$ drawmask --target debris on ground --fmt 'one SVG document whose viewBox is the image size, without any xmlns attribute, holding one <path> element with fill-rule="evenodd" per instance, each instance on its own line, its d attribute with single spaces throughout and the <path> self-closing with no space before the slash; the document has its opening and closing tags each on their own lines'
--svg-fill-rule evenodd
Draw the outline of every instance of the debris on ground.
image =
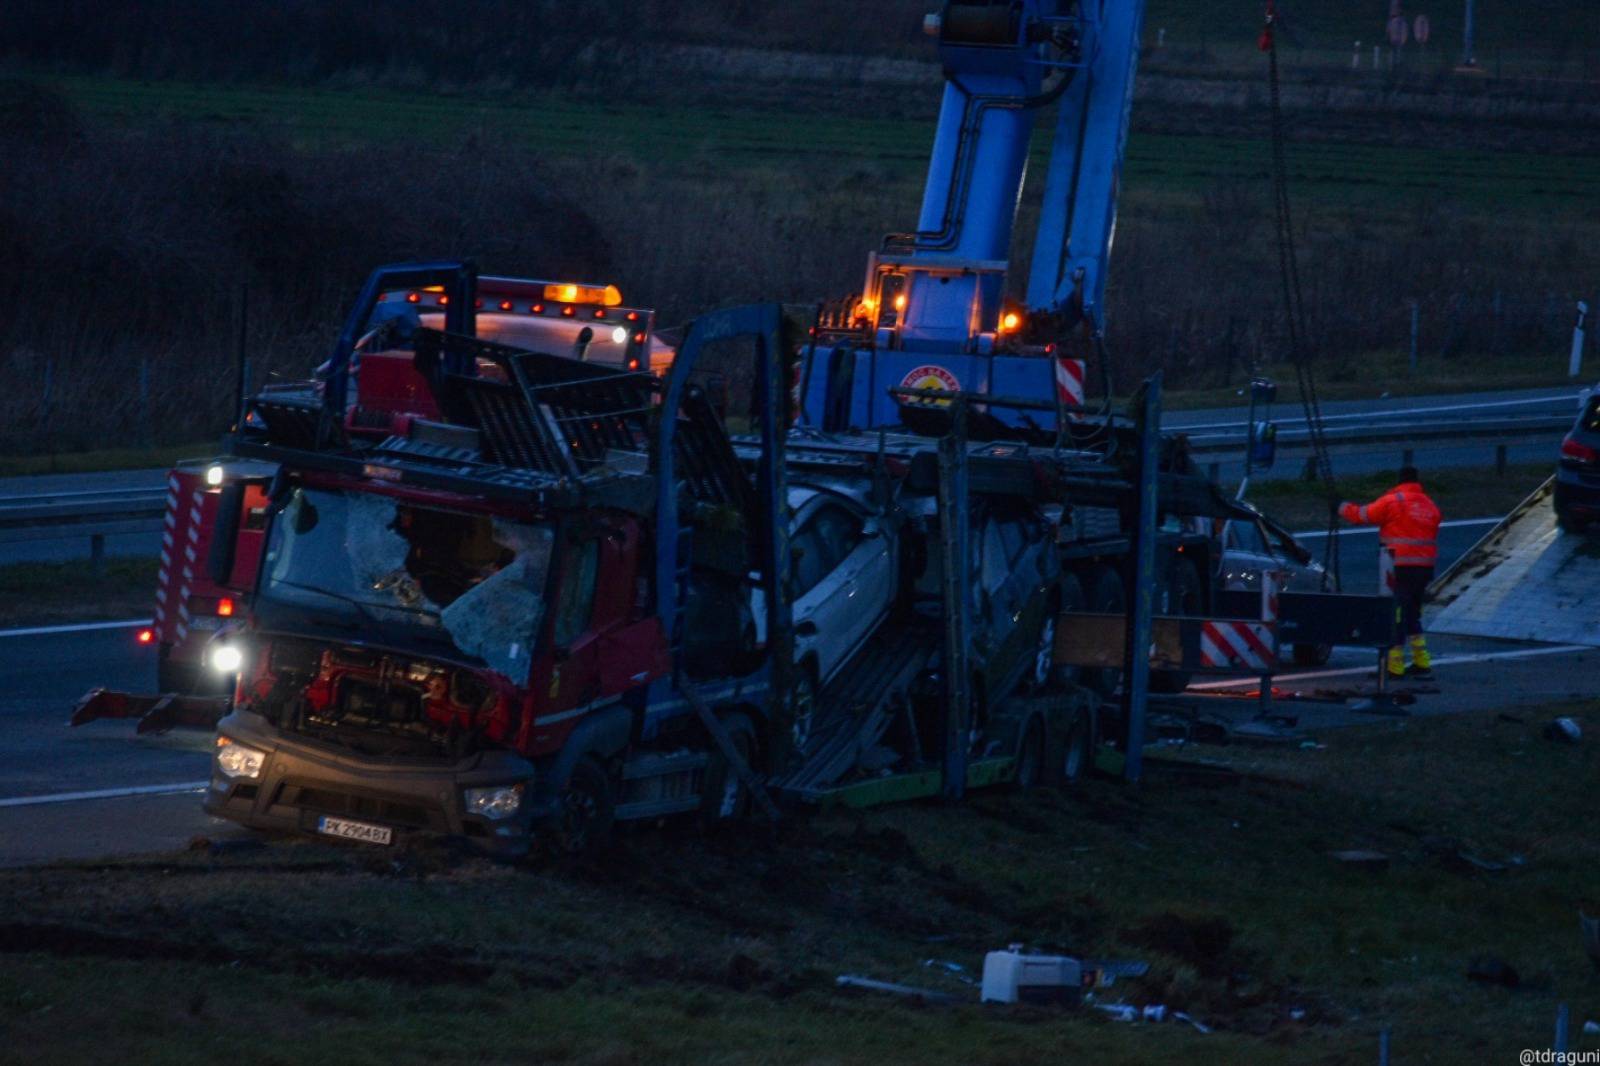
<svg viewBox="0 0 1600 1066">
<path fill-rule="evenodd" d="M 836 986 L 862 989 L 895 995 L 930 1004 L 945 1005 L 959 1002 L 959 997 L 939 991 L 877 980 L 854 975 L 841 975 L 836 978 Z"/>
<path fill-rule="evenodd" d="M 1563 716 L 1555 719 L 1547 725 L 1544 731 L 1545 737 L 1553 741 L 1565 743 L 1578 743 L 1582 737 L 1582 729 L 1578 722 L 1570 717 Z"/>
<path fill-rule="evenodd" d="M 1480 955 L 1474 957 L 1469 963 L 1467 974 L 1469 979 L 1484 984 L 1497 985 L 1509 988 L 1517 988 L 1520 984 L 1520 976 L 1515 968 L 1501 958 L 1491 955 Z"/>
<path fill-rule="evenodd" d="M 1141 1008 L 1128 1003 L 1095 1003 L 1094 1008 L 1108 1014 L 1117 1021 L 1133 1023 L 1140 1021 L 1157 1023 L 1165 1021 L 1170 1017 L 1172 1021 L 1186 1023 L 1202 1033 L 1211 1033 L 1213 1029 L 1183 1011 L 1169 1011 L 1164 1004 L 1149 1004 Z"/>
<path fill-rule="evenodd" d="M 981 997 L 983 1002 L 1015 1003 L 1020 1001 L 1078 1003 L 1084 983 L 1082 966 L 1079 960 L 1067 956 L 1024 953 L 1022 944 L 1012 944 L 1005 951 L 988 952 L 984 962 Z"/>
<path fill-rule="evenodd" d="M 1376 871 L 1387 869 L 1390 863 L 1389 855 L 1372 850 L 1352 849 L 1333 851 L 1328 853 L 1331 858 L 1345 866 L 1357 869 Z"/>
</svg>

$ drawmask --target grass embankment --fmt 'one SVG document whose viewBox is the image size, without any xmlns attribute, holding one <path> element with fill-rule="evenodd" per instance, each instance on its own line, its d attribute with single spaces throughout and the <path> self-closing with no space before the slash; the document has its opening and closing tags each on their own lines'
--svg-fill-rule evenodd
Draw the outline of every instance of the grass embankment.
<svg viewBox="0 0 1600 1066">
<path fill-rule="evenodd" d="M 181 460 L 213 454 L 216 450 L 216 441 L 201 441 L 192 443 L 140 448 L 124 448 L 21 455 L 0 455 L 0 477 L 9 477 L 65 473 L 76 473 L 133 469 L 169 468 Z"/>
<path fill-rule="evenodd" d="M 16 564 L 0 568 L 0 627 L 40 625 L 81 621 L 118 620 L 148 617 L 153 608 L 158 566 L 157 559 L 106 559 L 102 575 L 93 577 L 86 562 Z"/>
<path fill-rule="evenodd" d="M 1225 788 L 1156 774 L 1141 793 L 1099 781 L 1074 794 L 983 795 L 955 808 L 919 804 L 795 825 L 780 845 L 757 827 L 707 840 L 682 830 L 633 832 L 602 860 L 568 869 L 501 867 L 429 850 L 398 854 L 295 845 L 0 873 L 0 1024 L 31 1061 L 98 1061 L 108 1045 L 141 1062 L 211 1062 L 246 1043 L 261 1062 L 462 1061 L 772 1063 L 1036 1063 L 1071 1056 L 1102 1063 L 1370 1061 L 1384 1026 L 1410 1059 L 1430 1050 L 1439 1061 L 1514 1061 L 1514 1049 L 1547 1045 L 1557 1002 L 1572 1003 L 1575 1034 L 1597 1007 L 1597 983 L 1577 932 L 1600 856 L 1587 784 L 1600 772 L 1600 745 L 1555 745 L 1539 735 L 1553 708 L 1522 721 L 1486 715 L 1387 723 L 1330 734 L 1324 750 L 1218 750 L 1242 776 Z M 1180 1024 L 1116 1024 L 1092 1010 L 963 1006 L 937 1008 L 834 987 L 844 972 L 975 996 L 975 990 L 925 959 L 952 961 L 977 974 L 985 951 L 1016 941 L 1097 956 L 1147 959 L 1151 972 L 1101 991 L 1098 998 L 1186 1010 L 1217 1030 L 1207 1036 Z M 1494 956 L 1518 973 L 1518 988 L 1473 983 L 1466 975 L 1476 956 Z M 1378 873 L 1341 866 L 1328 852 L 1375 848 L 1392 861 Z M 1490 874 L 1462 855 L 1507 864 Z M 1600 713 L 1575 711 L 1591 735 Z"/>
<path fill-rule="evenodd" d="M 1438 503 L 1445 520 L 1502 516 L 1536 490 L 1553 472 L 1553 463 L 1509 464 L 1503 477 L 1492 467 L 1425 469 L 1422 473 L 1424 490 Z M 1248 494 L 1250 501 L 1292 530 L 1325 530 L 1329 507 L 1320 482 L 1307 482 L 1296 478 L 1254 482 Z M 1368 503 L 1395 486 L 1394 471 L 1376 473 L 1339 477 L 1337 484 L 1341 496 L 1359 503 Z"/>
</svg>

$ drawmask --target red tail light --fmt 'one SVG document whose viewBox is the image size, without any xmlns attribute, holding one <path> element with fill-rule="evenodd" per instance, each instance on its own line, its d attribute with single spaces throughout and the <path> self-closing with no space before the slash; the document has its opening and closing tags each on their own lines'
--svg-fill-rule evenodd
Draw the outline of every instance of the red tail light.
<svg viewBox="0 0 1600 1066">
<path fill-rule="evenodd" d="M 1569 436 L 1563 440 L 1560 449 L 1560 454 L 1562 458 L 1573 460 L 1580 463 L 1591 464 L 1600 461 L 1600 452 L 1594 448 L 1577 441 Z"/>
<path fill-rule="evenodd" d="M 223 597 L 218 600 L 216 614 L 222 617 L 231 617 L 234 613 L 235 608 L 234 601 L 228 597 Z"/>
<path fill-rule="evenodd" d="M 149 644 L 153 642 L 154 638 L 154 630 L 147 628 L 139 630 L 136 640 L 141 644 Z"/>
</svg>

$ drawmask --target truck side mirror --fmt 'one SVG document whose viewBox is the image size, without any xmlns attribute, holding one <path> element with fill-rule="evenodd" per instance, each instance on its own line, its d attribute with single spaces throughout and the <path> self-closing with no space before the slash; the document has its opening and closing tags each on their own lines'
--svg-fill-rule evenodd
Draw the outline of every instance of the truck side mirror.
<svg viewBox="0 0 1600 1066">
<path fill-rule="evenodd" d="M 207 560 L 209 575 L 213 583 L 226 587 L 230 585 L 235 558 L 237 540 L 247 485 L 244 480 L 235 480 L 224 486 L 220 492 Z"/>
</svg>

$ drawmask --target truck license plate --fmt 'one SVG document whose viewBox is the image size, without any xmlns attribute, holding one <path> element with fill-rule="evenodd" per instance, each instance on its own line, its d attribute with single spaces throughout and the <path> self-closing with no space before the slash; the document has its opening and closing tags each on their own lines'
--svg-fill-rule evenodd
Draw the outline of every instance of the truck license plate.
<svg viewBox="0 0 1600 1066">
<path fill-rule="evenodd" d="M 392 830 L 386 827 L 331 817 L 319 817 L 317 824 L 317 831 L 322 834 L 374 844 L 387 845 L 392 842 Z"/>
</svg>

